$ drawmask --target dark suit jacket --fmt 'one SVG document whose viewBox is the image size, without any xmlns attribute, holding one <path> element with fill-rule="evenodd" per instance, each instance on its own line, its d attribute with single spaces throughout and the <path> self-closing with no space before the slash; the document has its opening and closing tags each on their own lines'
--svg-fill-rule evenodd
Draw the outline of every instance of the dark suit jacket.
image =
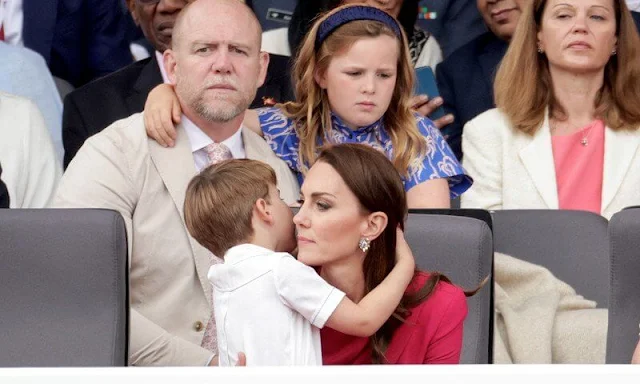
<svg viewBox="0 0 640 384">
<path fill-rule="evenodd" d="M 9 208 L 10 200 L 9 194 L 6 185 L 1 181 L 2 168 L 0 164 L 0 208 Z"/>
<path fill-rule="evenodd" d="M 447 141 L 460 161 L 462 158 L 461 139 L 464 124 L 479 114 L 494 107 L 493 82 L 498 65 L 506 52 L 508 44 L 489 32 L 479 37 L 462 47 L 438 65 L 436 71 L 437 84 L 440 94 L 444 101 L 444 108 L 447 113 L 452 113 L 455 118 L 454 122 L 442 130 L 443 135 L 448 136 Z"/>
<path fill-rule="evenodd" d="M 65 152 L 64 157 L 64 168 L 66 168 L 86 139 L 100 131 L 116 121 L 142 111 L 149 92 L 156 86 L 162 83 L 162 77 L 155 55 L 150 58 L 132 64 L 121 70 L 103 78 L 90 83 L 72 92 L 66 96 L 64 102 L 62 135 Z M 293 93 L 289 77 L 289 62 L 290 58 L 271 54 L 270 62 L 264 85 L 259 89 L 250 108 L 256 108 L 264 105 L 262 98 L 267 96 L 281 102 L 293 100 Z"/>
<path fill-rule="evenodd" d="M 118 0 L 23 0 L 24 21 L 23 36 L 25 46 L 41 54 L 45 59 L 53 75 L 66 80 L 77 87 L 93 79 L 110 73 L 132 63 L 133 59 L 128 46 L 126 21 Z"/>
<path fill-rule="evenodd" d="M 640 12 L 637 12 L 631 11 L 631 13 L 637 28 L 640 34 Z"/>
</svg>

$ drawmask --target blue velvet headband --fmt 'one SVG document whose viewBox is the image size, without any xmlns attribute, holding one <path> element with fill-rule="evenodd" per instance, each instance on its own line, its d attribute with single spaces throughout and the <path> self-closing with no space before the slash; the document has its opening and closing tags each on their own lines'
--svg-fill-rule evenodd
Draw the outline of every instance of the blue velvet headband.
<svg viewBox="0 0 640 384">
<path fill-rule="evenodd" d="M 341 26 L 352 21 L 363 20 L 371 20 L 380 22 L 386 25 L 394 31 L 398 38 L 402 39 L 400 28 L 396 20 L 391 16 L 378 8 L 366 6 L 351 6 L 343 9 L 333 14 L 323 21 L 319 27 L 316 37 L 315 46 L 316 51 L 320 47 L 323 41 L 334 31 Z"/>
</svg>

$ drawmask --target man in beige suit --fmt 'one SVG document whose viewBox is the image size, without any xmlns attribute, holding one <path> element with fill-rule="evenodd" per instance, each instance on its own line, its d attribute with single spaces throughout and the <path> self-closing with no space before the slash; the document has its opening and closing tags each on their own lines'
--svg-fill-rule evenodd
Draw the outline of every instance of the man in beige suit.
<svg viewBox="0 0 640 384">
<path fill-rule="evenodd" d="M 211 286 L 206 277 L 212 259 L 210 253 L 189 236 L 183 220 L 183 204 L 187 185 L 191 178 L 213 158 L 221 154 L 257 159 L 270 164 L 276 171 L 279 189 L 284 200 L 290 203 L 297 199 L 299 192 L 296 181 L 286 165 L 274 155 L 264 140 L 242 126 L 244 113 L 265 77 L 269 56 L 260 52 L 261 28 L 251 10 L 239 0 L 197 0 L 182 11 L 174 27 L 172 48 L 164 53 L 165 66 L 184 112 L 175 142 L 175 148 L 164 148 L 146 136 L 142 113 L 116 122 L 98 134 L 88 139 L 70 164 L 61 182 L 54 205 L 58 207 L 97 207 L 117 210 L 122 214 L 127 225 L 129 245 L 131 322 L 129 364 L 134 365 L 215 365 L 215 343 L 211 351 L 203 348 L 203 337 L 212 313 Z M 211 144 L 218 147 L 212 152 Z"/>
</svg>

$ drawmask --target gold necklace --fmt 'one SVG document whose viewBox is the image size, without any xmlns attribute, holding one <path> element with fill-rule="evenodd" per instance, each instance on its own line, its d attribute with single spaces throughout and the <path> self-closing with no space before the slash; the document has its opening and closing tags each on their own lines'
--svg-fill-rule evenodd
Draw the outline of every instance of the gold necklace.
<svg viewBox="0 0 640 384">
<path fill-rule="evenodd" d="M 589 127 L 586 131 L 586 133 L 583 133 L 580 143 L 583 147 L 587 147 L 589 143 L 589 136 L 595 124 L 596 123 L 592 122 Z M 557 130 L 557 126 L 556 124 L 552 124 L 550 120 L 549 124 L 552 133 Z M 575 126 L 571 128 L 575 129 Z"/>
</svg>

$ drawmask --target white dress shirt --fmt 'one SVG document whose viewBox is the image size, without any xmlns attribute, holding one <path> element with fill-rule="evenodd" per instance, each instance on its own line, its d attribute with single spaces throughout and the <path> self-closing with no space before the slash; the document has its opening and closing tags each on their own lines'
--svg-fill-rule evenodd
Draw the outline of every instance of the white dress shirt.
<svg viewBox="0 0 640 384">
<path fill-rule="evenodd" d="M 252 244 L 243 244 L 230 248 L 224 256 L 224 263 L 212 266 L 207 275 L 213 286 L 214 313 L 216 324 L 220 366 L 236 365 L 239 351 L 246 354 L 247 366 L 304 365 L 322 365 L 322 358 L 319 328 L 322 328 L 345 296 L 343 292 L 332 286 L 319 276 L 314 269 L 296 260 L 290 254 L 277 252 Z"/>
<path fill-rule="evenodd" d="M 155 51 L 156 58 L 158 62 L 158 64 L 162 77 L 163 81 L 165 84 L 169 84 L 170 82 L 165 69 L 163 59 L 163 54 L 157 51 Z"/>
<path fill-rule="evenodd" d="M 22 7 L 23 0 L 0 0 L 0 25 L 2 25 L 4 29 L 5 42 L 14 45 L 24 46 L 22 34 L 24 19 Z"/>
</svg>

